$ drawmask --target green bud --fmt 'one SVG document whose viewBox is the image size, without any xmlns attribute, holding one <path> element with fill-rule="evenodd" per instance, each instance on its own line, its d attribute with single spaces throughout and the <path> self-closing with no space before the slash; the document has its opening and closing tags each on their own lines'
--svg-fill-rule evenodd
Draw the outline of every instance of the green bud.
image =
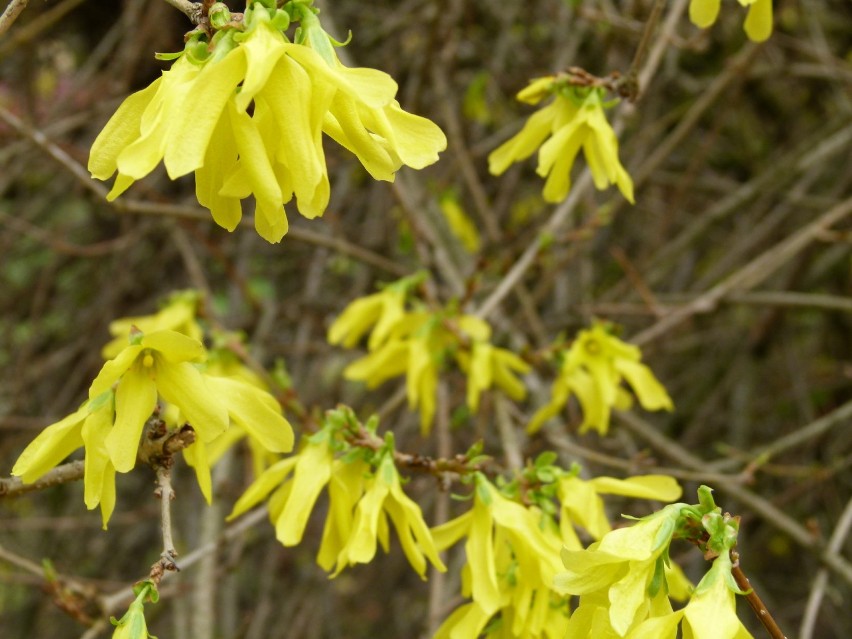
<svg viewBox="0 0 852 639">
<path fill-rule="evenodd" d="M 208 14 L 210 24 L 216 29 L 221 29 L 227 25 L 231 20 L 231 14 L 227 6 L 221 2 L 215 2 L 210 8 Z"/>
</svg>

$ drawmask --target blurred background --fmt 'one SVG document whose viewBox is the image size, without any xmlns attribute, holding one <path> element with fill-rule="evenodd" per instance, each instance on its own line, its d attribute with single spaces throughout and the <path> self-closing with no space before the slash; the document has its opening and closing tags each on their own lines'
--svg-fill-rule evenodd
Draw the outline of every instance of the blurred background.
<svg viewBox="0 0 852 639">
<path fill-rule="evenodd" d="M 557 207 L 544 203 L 533 158 L 496 179 L 487 173 L 487 154 L 517 131 L 534 109 L 513 99 L 529 80 L 577 65 L 596 75 L 628 71 L 653 3 L 649 0 L 325 1 L 321 5 L 324 27 L 342 41 L 352 31 L 346 63 L 383 69 L 397 79 L 402 108 L 431 118 L 445 130 L 450 144 L 439 163 L 423 171 L 401 170 L 394 184 L 372 181 L 353 157 L 326 138 L 332 201 L 323 219 L 305 221 L 289 205 L 290 232 L 279 246 L 265 243 L 246 219 L 232 234 L 220 228 L 196 205 L 192 178 L 169 181 L 161 167 L 112 205 L 86 188 L 88 147 L 120 102 L 168 68 L 152 54 L 180 50 L 191 23 L 163 1 L 34 0 L 0 41 L 0 469 L 7 475 L 18 455 L 42 428 L 77 409 L 98 369 L 110 319 L 154 312 L 169 292 L 194 287 L 207 295 L 207 312 L 221 324 L 244 334 L 254 358 L 270 367 L 283 360 L 301 404 L 318 412 L 347 402 L 364 418 L 378 410 L 401 450 L 435 455 L 465 451 L 477 439 L 504 468 L 549 448 L 559 451 L 561 464 L 582 463 L 585 474 L 617 476 L 671 470 L 683 481 L 687 503 L 701 482 L 717 487 L 717 504 L 742 517 L 740 552 L 745 570 L 788 636 L 799 636 L 810 600 L 819 611 L 808 637 L 850 637 L 850 542 L 840 533 L 826 560 L 824 547 L 849 514 L 852 482 L 852 214 L 852 106 L 852 8 L 847 0 L 776 1 L 774 35 L 764 44 L 749 43 L 742 29 L 745 10 L 726 0 L 716 26 L 702 32 L 689 23 L 683 0 L 668 2 L 649 46 L 656 69 L 636 103 L 615 105 L 608 115 L 620 124 L 620 157 L 637 185 L 635 207 L 616 192 L 581 188 L 582 158 L 573 167 L 576 189 L 559 229 L 541 234 Z M 578 435 L 579 413 L 570 410 L 533 438 L 524 436 L 525 422 L 548 397 L 553 372 L 539 368 L 527 378 L 531 397 L 519 404 L 486 398 L 476 417 L 460 410 L 466 393 L 460 373 L 448 373 L 442 386 L 443 425 L 425 440 L 404 404 L 401 377 L 373 391 L 341 379 L 341 370 L 360 353 L 326 344 L 326 327 L 349 301 L 418 268 L 429 269 L 438 299 L 476 309 L 489 297 L 526 249 L 544 238 L 545 246 L 492 313 L 496 343 L 531 353 L 602 318 L 621 325 L 623 338 L 636 341 L 677 405 L 673 414 L 633 412 L 616 418 L 608 436 Z M 321 502 L 301 547 L 282 548 L 265 518 L 181 574 L 164 580 L 161 603 L 146 608 L 152 633 L 164 638 L 231 638 L 426 637 L 435 620 L 458 604 L 460 553 L 450 554 L 450 571 L 439 587 L 419 581 L 393 540 L 390 554 L 330 580 L 314 561 L 323 522 Z M 154 475 L 143 468 L 118 478 L 118 506 L 106 533 L 98 513 L 84 510 L 81 482 L 0 501 L 0 630 L 4 639 L 96 636 L 54 604 L 37 569 L 43 558 L 91 594 L 113 593 L 145 575 L 160 551 L 158 503 L 152 496 Z M 252 477 L 248 452 L 238 450 L 215 475 L 219 506 L 206 506 L 187 467 L 179 464 L 174 512 L 177 548 L 184 554 L 221 535 L 230 508 Z M 455 237 L 438 203 L 454 200 L 478 228 L 482 245 L 472 252 Z M 417 476 L 409 486 L 430 522 L 440 500 L 434 479 Z M 647 514 L 658 504 L 612 501 L 610 514 Z M 684 568 L 695 578 L 705 569 L 700 554 L 683 547 Z M 743 606 L 741 617 L 758 637 L 763 633 Z"/>
</svg>

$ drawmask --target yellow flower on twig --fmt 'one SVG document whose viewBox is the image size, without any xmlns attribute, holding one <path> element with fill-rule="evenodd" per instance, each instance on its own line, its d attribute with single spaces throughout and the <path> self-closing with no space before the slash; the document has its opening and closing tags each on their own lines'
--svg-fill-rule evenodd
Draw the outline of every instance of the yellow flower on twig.
<svg viewBox="0 0 852 639">
<path fill-rule="evenodd" d="M 162 161 L 171 179 L 195 172 L 197 198 L 220 226 L 232 231 L 242 218 L 242 199 L 255 196 L 255 228 L 269 242 L 278 242 L 289 229 L 284 207 L 294 196 L 299 212 L 308 219 L 322 215 L 329 201 L 330 188 L 322 143 L 323 132 L 354 153 L 374 178 L 391 181 L 402 164 L 420 169 L 436 161 L 447 140 L 435 123 L 402 110 L 395 99 L 397 85 L 387 74 L 370 68 L 348 68 L 340 63 L 310 4 L 300 3 L 290 5 L 302 23 L 297 42 L 291 42 L 284 33 L 291 20 L 288 12 L 272 3 L 252 2 L 240 20 L 225 21 L 209 41 L 202 31 L 194 32 L 179 59 L 150 86 L 126 99 L 93 144 L 88 167 L 94 178 L 105 180 L 119 173 L 107 199 L 113 200 Z"/>
<path fill-rule="evenodd" d="M 546 180 L 542 197 L 549 202 L 559 202 L 567 196 L 571 186 L 570 173 L 577 154 L 582 150 L 593 176 L 597 189 L 604 189 L 614 183 L 629 202 L 634 203 L 632 180 L 618 159 L 618 141 L 604 114 L 603 88 L 573 86 L 556 76 L 535 79 L 516 96 L 519 100 L 535 105 L 549 95 L 554 95 L 553 101 L 530 117 L 520 132 L 489 154 L 489 171 L 494 175 L 501 175 L 512 163 L 524 160 L 539 149 L 537 173 Z"/>
</svg>

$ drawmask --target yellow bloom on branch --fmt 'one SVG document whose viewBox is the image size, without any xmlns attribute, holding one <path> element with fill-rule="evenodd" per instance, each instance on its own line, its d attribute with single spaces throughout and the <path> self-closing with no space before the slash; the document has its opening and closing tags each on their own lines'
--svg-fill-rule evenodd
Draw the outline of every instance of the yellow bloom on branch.
<svg viewBox="0 0 852 639">
<path fill-rule="evenodd" d="M 126 99 L 93 144 L 88 167 L 94 178 L 105 180 L 119 173 L 107 199 L 113 200 L 162 161 L 171 179 L 194 172 L 197 198 L 220 226 L 232 231 L 242 218 L 242 200 L 255 196 L 255 228 L 269 242 L 278 242 L 289 229 L 284 207 L 295 196 L 298 211 L 308 219 L 322 215 L 329 201 L 330 189 L 322 142 L 323 132 L 354 153 L 374 178 L 391 181 L 402 164 L 420 169 L 436 161 L 447 140 L 435 123 L 402 110 L 395 99 L 397 85 L 389 75 L 371 68 L 347 68 L 339 62 L 311 7 L 301 3 L 290 8 L 301 13 L 300 41 L 292 43 L 284 33 L 290 21 L 288 12 L 269 3 L 253 2 L 247 7 L 242 20 L 225 23 L 209 42 L 198 32 L 191 38 L 179 59 L 150 86 Z"/>
<path fill-rule="evenodd" d="M 520 132 L 489 154 L 489 171 L 494 175 L 501 175 L 512 163 L 524 160 L 539 149 L 537 173 L 546 180 L 542 197 L 549 202 L 559 202 L 567 196 L 571 186 L 570 174 L 577 154 L 582 150 L 591 171 L 596 188 L 603 190 L 614 183 L 627 200 L 634 204 L 632 180 L 618 159 L 618 141 L 604 114 L 603 90 L 594 88 L 582 88 L 569 85 L 554 76 L 534 80 L 516 96 L 522 101 L 535 105 L 552 92 L 554 100 L 530 117 Z"/>
<path fill-rule="evenodd" d="M 534 414 L 528 426 L 528 432 L 536 432 L 545 422 L 560 412 L 572 394 L 577 397 L 583 412 L 583 420 L 580 426 L 581 433 L 592 428 L 603 434 L 607 433 L 612 408 L 627 409 L 632 405 L 632 399 L 620 384 L 625 380 L 645 410 L 673 410 L 673 403 L 666 391 L 647 366 L 641 363 L 641 353 L 638 347 L 624 342 L 608 332 L 605 323 L 596 323 L 591 329 L 582 331 L 564 356 L 558 376 L 553 385 L 551 401 Z"/>
</svg>

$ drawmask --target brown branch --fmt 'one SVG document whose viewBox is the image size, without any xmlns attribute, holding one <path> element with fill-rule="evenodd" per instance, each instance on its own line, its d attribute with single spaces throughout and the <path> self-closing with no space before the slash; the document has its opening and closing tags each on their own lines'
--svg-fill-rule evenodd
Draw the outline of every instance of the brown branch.
<svg viewBox="0 0 852 639">
<path fill-rule="evenodd" d="M 41 490 L 46 488 L 81 479 L 84 475 L 84 461 L 74 461 L 55 467 L 33 483 L 25 483 L 18 477 L 0 479 L 0 497 L 13 496 Z"/>
<path fill-rule="evenodd" d="M 737 557 L 737 553 L 733 552 L 734 563 L 732 574 L 739 588 L 746 593 L 744 596 L 757 617 L 772 639 L 786 639 L 786 635 L 782 631 L 768 610 L 763 602 L 757 594 L 739 565 Z"/>
<path fill-rule="evenodd" d="M 26 7 L 28 3 L 28 0 L 11 0 L 8 6 L 0 17 L 0 35 L 4 34 L 11 26 L 20 14 Z"/>
</svg>

